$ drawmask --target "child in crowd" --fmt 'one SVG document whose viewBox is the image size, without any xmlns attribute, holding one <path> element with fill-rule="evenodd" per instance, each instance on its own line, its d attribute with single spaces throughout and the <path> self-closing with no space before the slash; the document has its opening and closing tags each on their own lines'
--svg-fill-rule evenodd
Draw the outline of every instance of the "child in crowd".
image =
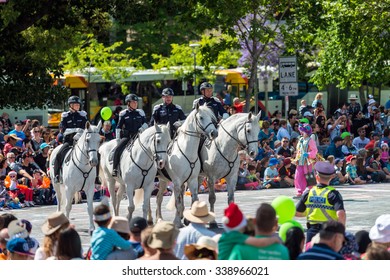
<svg viewBox="0 0 390 280">
<path fill-rule="evenodd" d="M 389 147 L 387 143 L 386 142 L 382 142 L 381 147 L 382 152 L 381 157 L 381 162 L 383 165 L 383 167 L 385 167 L 389 170 L 390 170 L 389 157 Z"/>
<path fill-rule="evenodd" d="M 332 179 L 331 179 L 330 183 L 331 187 L 333 185 L 338 185 L 342 184 L 346 182 L 346 178 L 347 177 L 343 176 L 341 169 L 342 170 L 343 161 L 339 159 L 336 159 L 335 161 L 335 157 L 332 155 L 331 155 L 327 157 L 327 160 L 333 165 L 336 172 L 336 176 Z"/>
<path fill-rule="evenodd" d="M 245 160 L 240 160 L 240 165 L 238 173 L 238 177 L 236 189 L 239 190 L 244 190 L 248 189 L 252 190 L 254 188 L 251 186 L 246 187 L 246 184 L 250 183 L 249 179 L 247 178 L 250 173 L 249 172 L 247 168 L 247 161 Z"/>
<path fill-rule="evenodd" d="M 352 155 L 349 155 L 346 159 L 347 166 L 346 169 L 346 173 L 348 180 L 348 181 L 351 185 L 358 184 L 365 184 L 366 182 L 366 181 L 359 177 L 357 173 L 356 161 L 356 156 Z"/>
<path fill-rule="evenodd" d="M 34 200 L 40 205 L 49 204 L 50 192 L 50 179 L 46 176 L 42 177 L 41 171 L 39 169 L 35 169 L 32 177 L 36 180 L 32 180 L 31 185 L 32 190 L 33 188 L 34 196 Z"/>
<path fill-rule="evenodd" d="M 285 188 L 294 187 L 294 181 L 295 169 L 294 169 L 290 158 L 285 158 L 283 161 L 283 166 L 278 170 L 280 178 L 281 178 L 280 185 L 281 188 Z"/>
<path fill-rule="evenodd" d="M 232 202 L 224 211 L 224 216 L 222 220 L 223 226 L 225 231 L 221 236 L 218 241 L 218 260 L 228 260 L 231 253 L 235 245 L 240 244 L 246 244 L 257 247 L 266 247 L 273 244 L 278 243 L 282 243 L 278 236 L 266 238 L 258 238 L 247 235 L 243 233 L 245 230 L 248 222 L 244 215 L 236 204 Z"/>
<path fill-rule="evenodd" d="M 271 158 L 269 162 L 269 167 L 267 167 L 264 173 L 264 178 L 263 187 L 268 189 L 269 188 L 279 188 L 281 179 L 278 171 L 277 166 L 279 162 L 278 159 L 274 158 Z"/>
<path fill-rule="evenodd" d="M 248 167 L 249 175 L 247 177 L 250 181 L 250 183 L 247 183 L 246 186 L 249 186 L 251 184 L 253 187 L 253 189 L 259 189 L 259 185 L 260 187 L 262 183 L 256 172 L 256 166 L 251 164 Z"/>
<path fill-rule="evenodd" d="M 1 176 L 0 179 L 0 210 L 3 209 L 9 209 L 10 207 L 8 206 L 11 201 L 12 203 L 12 200 L 8 192 L 6 187 L 5 186 L 4 182 L 5 178 L 5 176 Z"/>
<path fill-rule="evenodd" d="M 107 258 L 108 254 L 112 252 L 114 248 L 118 248 L 123 250 L 127 250 L 131 248 L 131 244 L 128 240 L 124 240 L 115 230 L 107 228 L 111 220 L 111 215 L 109 206 L 102 203 L 95 207 L 94 212 L 94 220 L 98 227 L 98 228 L 94 230 L 91 239 L 91 260 L 104 260 Z"/>
</svg>

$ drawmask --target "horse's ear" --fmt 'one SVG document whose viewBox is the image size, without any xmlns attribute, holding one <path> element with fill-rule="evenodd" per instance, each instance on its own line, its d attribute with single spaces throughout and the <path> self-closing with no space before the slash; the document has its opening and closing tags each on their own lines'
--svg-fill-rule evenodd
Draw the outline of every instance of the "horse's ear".
<svg viewBox="0 0 390 280">
<path fill-rule="evenodd" d="M 99 120 L 99 122 L 97 126 L 98 130 L 100 131 L 100 130 L 102 126 L 102 120 Z"/>
<path fill-rule="evenodd" d="M 91 122 L 87 121 L 85 127 L 87 129 L 91 128 L 90 127 L 90 123 Z"/>
<path fill-rule="evenodd" d="M 262 112 L 261 109 L 257 115 L 257 121 L 259 122 L 261 120 L 261 116 Z"/>
<path fill-rule="evenodd" d="M 248 121 L 251 121 L 252 119 L 252 112 L 249 112 L 248 115 Z"/>
</svg>

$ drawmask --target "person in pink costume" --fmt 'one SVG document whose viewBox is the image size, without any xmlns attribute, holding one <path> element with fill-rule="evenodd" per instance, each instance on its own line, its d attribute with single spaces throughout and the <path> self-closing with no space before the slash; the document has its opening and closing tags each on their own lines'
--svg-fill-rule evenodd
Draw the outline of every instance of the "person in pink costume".
<svg viewBox="0 0 390 280">
<path fill-rule="evenodd" d="M 312 134 L 312 129 L 310 125 L 306 123 L 302 123 L 299 125 L 299 129 L 301 136 L 298 141 L 297 148 L 297 153 L 295 159 L 296 166 L 295 179 L 294 183 L 297 194 L 295 196 L 300 197 L 304 191 L 308 186 L 306 181 L 305 174 L 312 171 L 312 164 L 316 158 L 318 151 L 315 141 L 309 136 Z"/>
</svg>

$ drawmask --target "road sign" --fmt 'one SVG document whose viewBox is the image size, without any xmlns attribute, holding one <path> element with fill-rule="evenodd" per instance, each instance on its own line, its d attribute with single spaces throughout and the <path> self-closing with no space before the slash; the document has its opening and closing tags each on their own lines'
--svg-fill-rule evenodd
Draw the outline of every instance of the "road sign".
<svg viewBox="0 0 390 280">
<path fill-rule="evenodd" d="M 295 56 L 291 57 L 279 57 L 279 82 L 282 83 L 295 83 L 298 81 L 297 78 L 298 75 L 297 70 L 297 60 Z"/>
<path fill-rule="evenodd" d="M 280 83 L 279 86 L 279 90 L 280 96 L 298 96 L 298 83 Z"/>
</svg>

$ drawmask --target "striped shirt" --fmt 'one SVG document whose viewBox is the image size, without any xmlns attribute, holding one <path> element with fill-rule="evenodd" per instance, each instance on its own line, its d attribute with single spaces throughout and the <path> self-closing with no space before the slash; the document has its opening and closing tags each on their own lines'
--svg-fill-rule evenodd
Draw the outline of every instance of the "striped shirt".
<svg viewBox="0 0 390 280">
<path fill-rule="evenodd" d="M 130 242 L 122 238 L 115 230 L 102 227 L 98 227 L 93 233 L 91 239 L 91 252 L 92 250 L 91 260 L 105 260 L 109 254 L 113 251 L 115 247 L 119 248 L 123 250 L 126 250 L 132 247 Z"/>
<path fill-rule="evenodd" d="M 321 244 L 314 244 L 312 248 L 309 249 L 305 252 L 299 255 L 297 259 L 300 260 L 344 260 L 343 256 L 336 252 L 331 249 L 328 245 L 319 243 Z"/>
</svg>

